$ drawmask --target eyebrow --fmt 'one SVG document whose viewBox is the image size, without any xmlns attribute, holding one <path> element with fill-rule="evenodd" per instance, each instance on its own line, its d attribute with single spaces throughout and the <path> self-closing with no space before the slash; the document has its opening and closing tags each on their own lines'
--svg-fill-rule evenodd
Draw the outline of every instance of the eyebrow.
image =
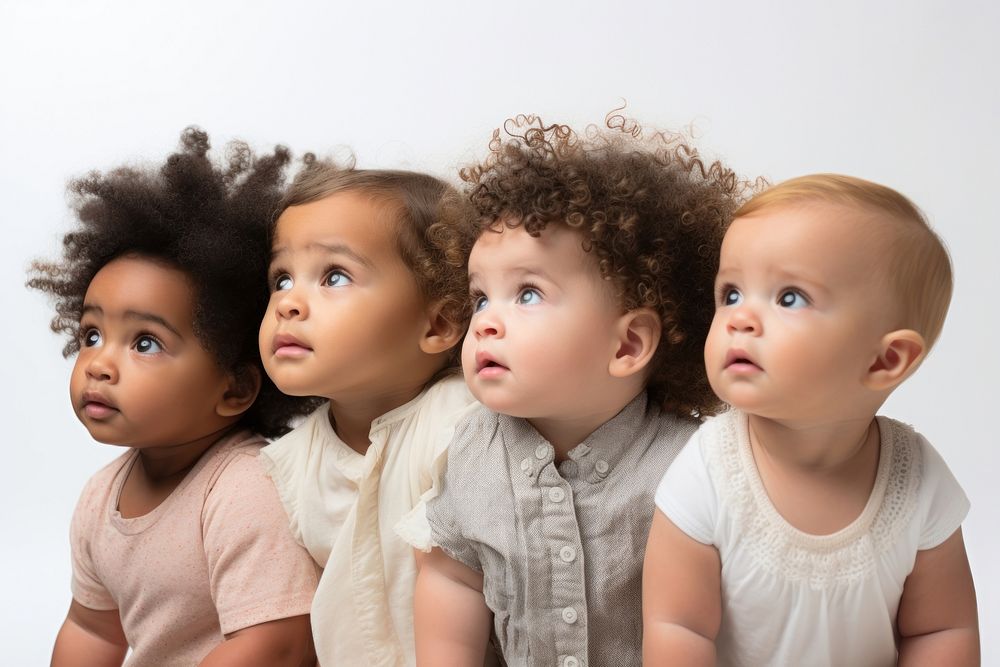
<svg viewBox="0 0 1000 667">
<path fill-rule="evenodd" d="M 160 316 L 152 313 L 142 311 L 130 310 L 126 310 L 123 315 L 125 319 L 156 323 L 167 329 L 179 338 L 183 338 L 182 334 L 166 320 Z M 103 310 L 100 306 L 85 303 L 80 314 L 95 313 L 103 315 Z"/>
<path fill-rule="evenodd" d="M 347 245 L 340 243 L 332 243 L 312 242 L 305 246 L 304 250 L 313 250 L 320 249 L 332 254 L 339 254 L 344 255 L 352 259 L 370 269 L 375 269 L 374 264 L 371 260 L 357 252 Z M 287 246 L 278 246 L 273 249 L 269 260 L 273 263 L 281 254 L 288 252 Z"/>
<path fill-rule="evenodd" d="M 533 267 L 519 266 L 503 271 L 504 276 L 509 276 L 513 275 L 522 278 L 539 278 L 554 283 L 559 282 L 542 268 L 538 267 Z M 480 273 L 476 272 L 469 272 L 469 281 L 480 278 Z"/>
</svg>

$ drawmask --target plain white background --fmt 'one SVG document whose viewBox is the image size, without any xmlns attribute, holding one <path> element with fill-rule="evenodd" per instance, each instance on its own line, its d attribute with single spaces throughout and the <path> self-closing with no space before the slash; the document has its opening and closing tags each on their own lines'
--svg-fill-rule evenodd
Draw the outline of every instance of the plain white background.
<svg viewBox="0 0 1000 667">
<path fill-rule="evenodd" d="M 518 112 L 538 112 L 546 119 L 579 125 L 599 121 L 624 99 L 630 115 L 652 126 L 692 129 L 704 152 L 724 159 L 743 174 L 776 180 L 816 171 L 845 172 L 889 184 L 916 200 L 949 245 L 956 269 L 956 291 L 942 340 L 922 369 L 889 400 L 883 412 L 917 425 L 939 449 L 973 501 L 964 529 L 979 598 L 985 664 L 1000 664 L 1000 542 L 996 529 L 1000 501 L 996 424 L 998 361 L 998 229 L 996 208 L 1000 66 L 1000 10 L 995 3 L 918 0 L 812 2 L 533 2 L 455 3 L 214 2 L 194 3 L 60 2 L 4 0 L 0 8 L 0 209 L 3 225 L 2 378 L 0 401 L 6 441 L 0 496 L 0 588 L 4 665 L 44 665 L 70 599 L 67 522 L 84 479 L 120 450 L 92 442 L 70 412 L 67 387 L 71 362 L 60 358 L 62 341 L 49 332 L 47 299 L 22 287 L 30 259 L 57 253 L 59 236 L 70 223 L 63 192 L 67 178 L 128 161 L 163 158 L 189 123 L 208 129 L 216 146 L 238 136 L 263 149 L 282 142 L 298 153 L 352 147 L 362 166 L 417 168 L 454 178 L 457 166 L 483 152 L 492 129 Z"/>
</svg>

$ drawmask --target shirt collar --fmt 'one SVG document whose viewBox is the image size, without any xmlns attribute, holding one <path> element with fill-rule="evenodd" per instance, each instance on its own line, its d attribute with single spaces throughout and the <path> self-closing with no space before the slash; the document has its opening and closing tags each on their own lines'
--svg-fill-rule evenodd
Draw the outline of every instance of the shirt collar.
<svg viewBox="0 0 1000 667">
<path fill-rule="evenodd" d="M 617 414 L 599 427 L 578 445 L 568 452 L 568 458 L 574 465 L 560 464 L 568 470 L 575 468 L 575 476 L 597 485 L 610 476 L 624 455 L 641 435 L 650 416 L 647 411 L 656 409 L 654 405 L 649 407 L 646 392 L 642 391 L 635 397 Z M 554 464 L 554 447 L 525 419 L 497 414 L 500 433 L 511 456 L 511 474 L 519 474 L 537 480 L 539 472 L 547 466 Z"/>
</svg>

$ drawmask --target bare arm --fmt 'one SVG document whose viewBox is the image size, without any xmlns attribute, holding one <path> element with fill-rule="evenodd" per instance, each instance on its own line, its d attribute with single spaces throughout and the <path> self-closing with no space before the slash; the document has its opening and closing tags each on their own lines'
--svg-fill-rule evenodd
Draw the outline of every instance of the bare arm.
<svg viewBox="0 0 1000 667">
<path fill-rule="evenodd" d="M 298 667 L 310 664 L 313 653 L 311 639 L 310 618 L 307 614 L 262 623 L 242 629 L 227 635 L 225 640 L 200 662 L 200 667 Z"/>
<path fill-rule="evenodd" d="M 83 606 L 73 600 L 55 641 L 51 663 L 51 667 L 121 667 L 128 649 L 128 644 L 123 631 L 118 610 L 94 610 Z"/>
<path fill-rule="evenodd" d="M 439 665 L 480 667 L 484 664 L 490 633 L 491 613 L 484 600 L 482 574 L 451 558 L 438 548 L 434 548 L 431 552 L 422 556 L 415 591 L 415 623 L 417 665 Z"/>
<path fill-rule="evenodd" d="M 897 617 L 897 624 L 900 636 L 899 666 L 929 664 L 980 665 L 980 647 L 976 599 L 973 581 L 960 528 L 944 542 L 935 548 L 918 552 L 913 570 L 906 579 Z"/>
<path fill-rule="evenodd" d="M 643 571 L 643 665 L 715 665 L 716 653 L 714 642 L 721 622 L 721 566 L 718 552 L 714 547 L 697 542 L 674 525 L 658 508 L 654 516 L 648 540 Z"/>
</svg>

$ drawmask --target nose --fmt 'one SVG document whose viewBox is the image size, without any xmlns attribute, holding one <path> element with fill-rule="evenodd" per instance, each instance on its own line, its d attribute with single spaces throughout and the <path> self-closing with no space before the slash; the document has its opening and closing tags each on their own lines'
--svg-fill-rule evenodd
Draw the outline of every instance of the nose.
<svg viewBox="0 0 1000 667">
<path fill-rule="evenodd" d="M 111 383 L 112 384 L 117 383 L 119 375 L 117 365 L 108 346 L 103 346 L 92 351 L 85 370 L 87 377 L 94 380 Z"/>
<path fill-rule="evenodd" d="M 729 319 L 727 323 L 727 329 L 732 333 L 741 333 L 755 335 L 759 335 L 762 330 L 761 322 L 755 310 L 749 306 L 744 302 L 732 309 L 729 314 Z"/>
<path fill-rule="evenodd" d="M 473 316 L 472 326 L 477 338 L 490 337 L 498 337 L 502 338 L 504 335 L 504 327 L 501 319 L 496 311 L 488 306 Z"/>
<path fill-rule="evenodd" d="M 276 310 L 277 317 L 280 319 L 303 319 L 308 315 L 307 302 L 300 290 L 293 286 L 292 288 L 276 293 L 275 298 L 277 299 Z"/>
</svg>

